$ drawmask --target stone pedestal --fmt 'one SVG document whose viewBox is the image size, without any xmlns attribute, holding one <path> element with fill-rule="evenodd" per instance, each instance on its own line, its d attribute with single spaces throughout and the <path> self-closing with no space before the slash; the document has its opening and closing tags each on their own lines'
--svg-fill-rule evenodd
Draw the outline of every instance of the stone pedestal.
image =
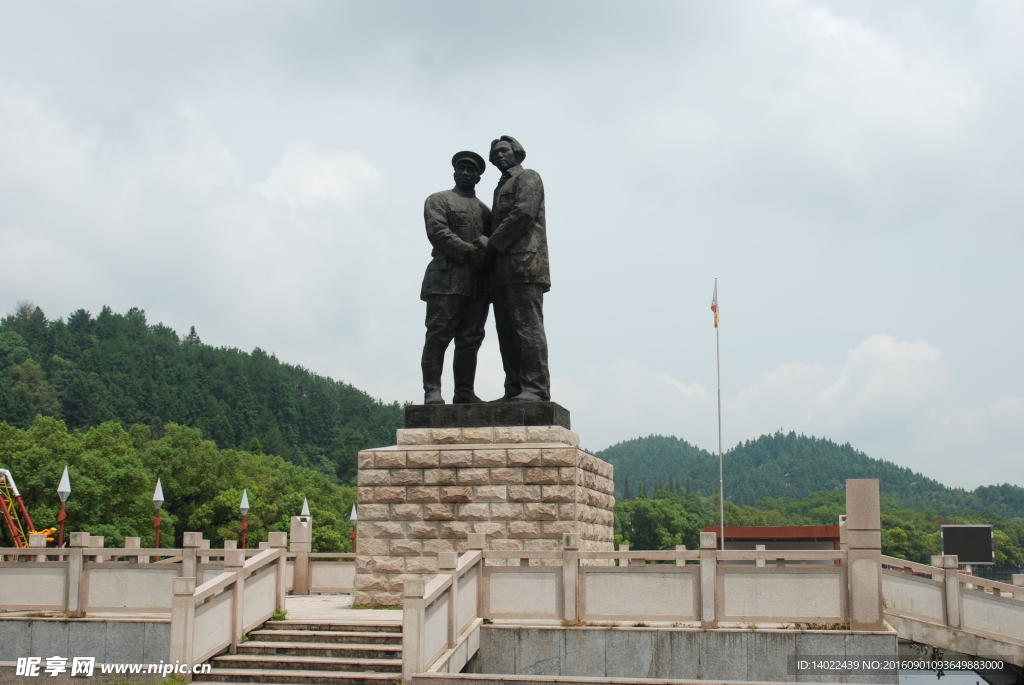
<svg viewBox="0 0 1024 685">
<path fill-rule="evenodd" d="M 446 404 L 422 405 L 407 405 L 405 409 L 405 429 L 423 428 L 501 427 L 550 426 L 559 426 L 571 430 L 570 411 L 555 402 L 507 402 L 501 403 Z"/>
<path fill-rule="evenodd" d="M 576 534 L 580 551 L 613 551 L 613 466 L 579 449 L 579 436 L 563 426 L 515 426 L 511 427 L 413 428 L 399 429 L 396 446 L 359 452 L 358 546 L 355 604 L 401 605 L 404 583 L 411 579 L 427 579 L 438 572 L 438 553 L 467 551 L 469 533 L 484 533 L 490 550 L 559 550 L 565 535 Z"/>
</svg>

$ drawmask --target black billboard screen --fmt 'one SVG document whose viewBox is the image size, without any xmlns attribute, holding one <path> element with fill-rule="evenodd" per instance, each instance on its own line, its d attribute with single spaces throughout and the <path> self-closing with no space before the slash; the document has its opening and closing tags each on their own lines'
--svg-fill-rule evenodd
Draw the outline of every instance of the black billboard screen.
<svg viewBox="0 0 1024 685">
<path fill-rule="evenodd" d="M 994 543 L 992 525 L 942 525 L 941 530 L 943 555 L 956 555 L 960 564 L 994 564 Z"/>
</svg>

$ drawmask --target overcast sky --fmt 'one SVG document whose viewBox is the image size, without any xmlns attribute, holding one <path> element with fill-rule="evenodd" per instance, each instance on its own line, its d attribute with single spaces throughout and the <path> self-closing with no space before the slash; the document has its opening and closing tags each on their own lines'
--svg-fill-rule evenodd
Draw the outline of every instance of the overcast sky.
<svg viewBox="0 0 1024 685">
<path fill-rule="evenodd" d="M 465 148 L 482 152 L 500 134 L 517 136 L 546 187 L 553 288 L 545 300 L 553 399 L 571 410 L 573 426 L 591 450 L 650 433 L 673 434 L 715 450 L 715 334 L 709 308 L 714 278 L 719 277 L 724 442 L 726 447 L 780 428 L 830 438 L 958 486 L 1024 481 L 1024 319 L 1024 5 L 1018 2 L 926 2 L 601 3 L 597 2 L 174 2 L 0 2 L 0 311 L 32 300 L 53 319 L 78 309 L 137 308 L 184 334 L 193 324 L 204 342 L 249 350 L 259 347 L 389 401 L 423 401 L 419 372 L 424 306 L 417 295 L 429 252 L 421 214 L 426 195 L 452 186 L 450 156 Z M 490 322 L 476 385 L 482 397 L 500 397 L 503 374 Z M 488 202 L 499 173 L 491 166 L 481 179 L 480 196 Z"/>
</svg>

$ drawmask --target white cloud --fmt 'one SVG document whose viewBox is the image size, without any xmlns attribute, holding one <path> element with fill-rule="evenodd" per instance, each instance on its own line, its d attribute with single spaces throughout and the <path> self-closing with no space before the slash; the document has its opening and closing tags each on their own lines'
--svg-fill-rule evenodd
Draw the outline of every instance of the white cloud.
<svg viewBox="0 0 1024 685">
<path fill-rule="evenodd" d="M 282 200 L 291 205 L 310 205 L 319 202 L 329 202 L 343 207 L 351 205 L 361 194 L 380 183 L 381 172 L 359 152 L 345 153 L 321 154 L 307 141 L 301 140 L 292 144 L 285 152 L 279 164 L 270 172 L 265 181 L 256 186 L 260 193 L 271 200 Z"/>
<path fill-rule="evenodd" d="M 523 3 L 514 27 L 517 49 L 494 49 L 492 28 L 509 17 L 493 5 L 311 3 L 298 12 L 256 2 L 243 15 L 216 5 L 96 8 L 7 4 L 0 17 L 0 308 L 30 298 L 55 317 L 82 307 L 144 308 L 151 318 L 184 331 L 194 324 L 208 343 L 265 349 L 393 401 L 421 396 L 418 365 L 423 333 L 419 283 L 431 251 L 422 227 L 422 199 L 451 184 L 450 155 L 461 148 L 482 151 L 501 132 L 516 135 L 545 181 L 553 284 L 545 306 L 555 399 L 569 408 L 586 444 L 594 448 L 651 432 L 673 433 L 711 448 L 716 442 L 714 352 L 708 308 L 712 278 L 721 276 L 724 420 L 726 444 L 782 427 L 826 436 L 959 483 L 964 455 L 988 455 L 966 478 L 1016 480 L 1023 371 L 1016 342 L 1024 336 L 1024 319 L 1012 315 L 1024 295 L 1023 166 L 1024 66 L 1019 3 L 990 1 L 947 7 L 798 1 L 750 5 L 650 3 L 642 14 L 622 4 Z M 479 395 L 498 397 L 503 376 L 491 326 L 480 361 Z M 489 168 L 478 191 L 487 200 L 498 175 Z"/>
<path fill-rule="evenodd" d="M 908 466 L 951 485 L 975 485 L 1014 480 L 1014 467 L 1024 450 L 1014 445 L 1024 418 L 1024 398 L 1008 396 L 980 408 L 959 405 L 941 351 L 924 341 L 900 341 L 890 335 L 875 334 L 845 354 L 843 361 L 830 367 L 790 361 L 759 374 L 758 382 L 723 395 L 723 424 L 726 446 L 781 428 L 849 443 L 873 456 Z M 621 440 L 623 428 L 633 428 L 633 437 L 653 432 L 676 434 L 710 450 L 716 449 L 715 397 L 700 384 L 682 382 L 657 373 L 638 361 L 617 358 L 602 372 L 591 372 L 602 379 L 605 391 L 600 397 L 573 395 L 577 426 L 590 440 L 591 447 Z M 970 472 L 964 472 L 964 456 L 975 456 Z M 609 396 L 620 400 L 610 407 L 601 401 Z M 666 385 L 676 392 L 665 394 Z"/>
</svg>

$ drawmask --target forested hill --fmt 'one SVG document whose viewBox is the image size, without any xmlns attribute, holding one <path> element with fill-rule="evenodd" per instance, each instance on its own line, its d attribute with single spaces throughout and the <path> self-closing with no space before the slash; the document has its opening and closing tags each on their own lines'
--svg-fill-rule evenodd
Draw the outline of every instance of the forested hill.
<svg viewBox="0 0 1024 685">
<path fill-rule="evenodd" d="M 403 419 L 403 409 L 398 403 L 386 404 L 349 385 L 282 362 L 258 348 L 251 353 L 203 344 L 193 328 L 184 338 L 162 324 L 150 325 L 143 311 L 135 308 L 122 315 L 106 307 L 95 317 L 80 309 L 65 319 L 48 320 L 41 308 L 20 304 L 15 314 L 0 320 L 0 421 L 27 429 L 37 414 L 63 419 L 70 430 L 84 429 L 112 420 L 125 426 L 146 425 L 158 436 L 168 422 L 202 429 L 202 434 L 220 447 L 250 449 L 256 437 L 263 451 L 316 470 L 341 483 L 353 482 L 358 449 L 392 444 Z"/>
<path fill-rule="evenodd" d="M 870 457 L 847 444 L 839 445 L 829 440 L 781 432 L 739 444 L 724 454 L 726 499 L 735 503 L 752 505 L 767 497 L 800 500 L 817 491 L 843 489 L 846 478 L 880 478 L 882 492 L 891 494 L 901 505 L 917 509 L 950 512 L 967 509 L 980 511 L 991 510 L 1005 517 L 1024 517 L 1024 488 L 1009 484 L 980 487 L 973 491 L 948 487 L 932 479 L 890 462 Z M 649 497 L 658 488 L 692 492 L 706 496 L 718 493 L 718 457 L 675 437 L 652 436 L 619 443 L 596 454 L 615 465 L 617 496 L 636 495 L 642 487 Z M 628 478 L 630 493 L 624 493 Z"/>
</svg>

